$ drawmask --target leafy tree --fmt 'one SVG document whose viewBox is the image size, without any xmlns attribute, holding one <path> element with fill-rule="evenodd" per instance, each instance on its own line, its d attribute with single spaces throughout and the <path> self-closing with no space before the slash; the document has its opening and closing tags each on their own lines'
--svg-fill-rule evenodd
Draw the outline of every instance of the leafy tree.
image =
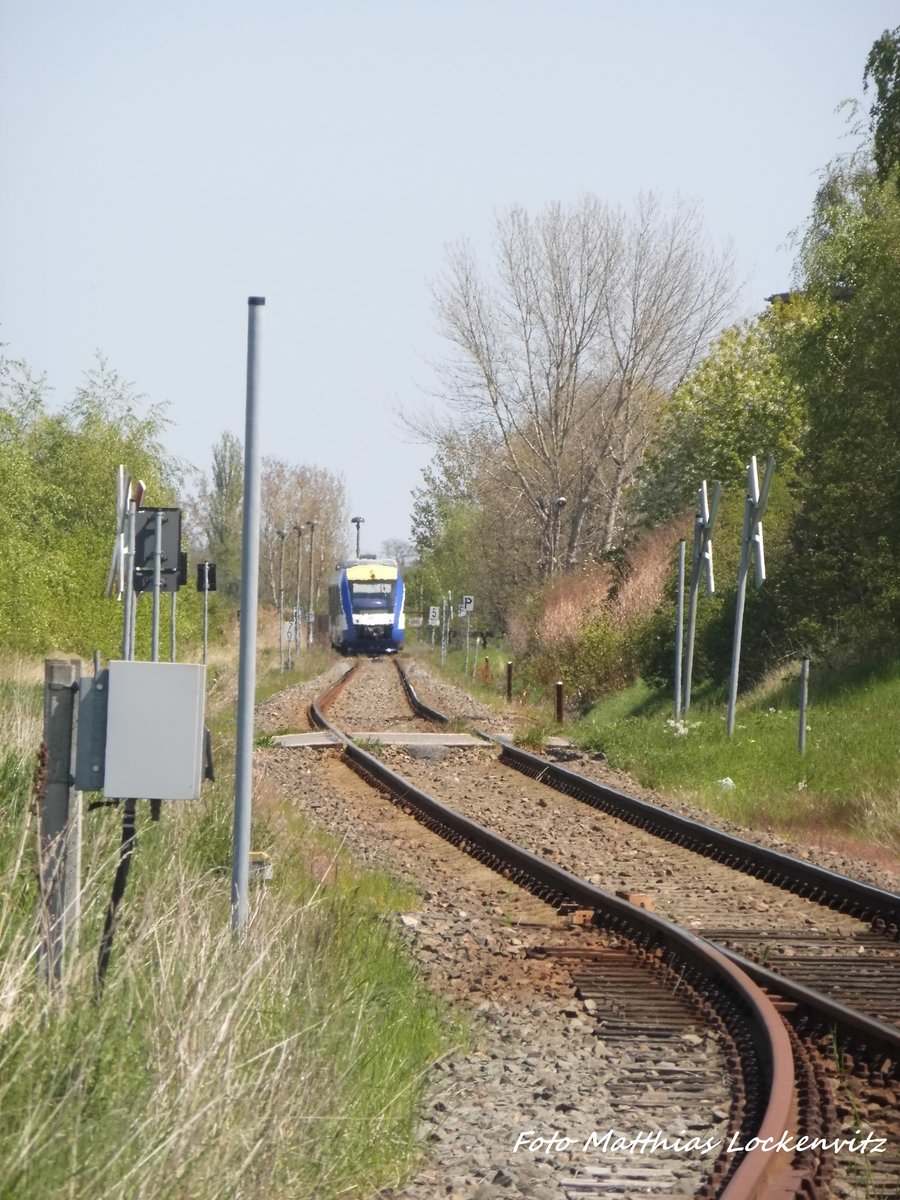
<svg viewBox="0 0 900 1200">
<path fill-rule="evenodd" d="M 651 521 L 665 520 L 695 502 L 698 487 L 703 478 L 741 487 L 746 477 L 746 465 L 753 454 L 763 461 L 768 454 L 774 454 L 780 474 L 790 473 L 799 456 L 805 425 L 803 394 L 799 382 L 789 377 L 780 358 L 782 345 L 809 319 L 810 305 L 799 296 L 754 320 L 726 331 L 715 341 L 707 357 L 695 368 L 661 411 L 635 497 L 635 506 Z"/>
<path fill-rule="evenodd" d="M 529 589 L 540 581 L 540 541 L 517 493 L 506 488 L 497 476 L 498 445 L 488 430 L 482 429 L 468 437 L 452 430 L 443 431 L 438 452 L 423 472 L 423 484 L 413 492 L 413 534 L 419 562 L 411 575 L 410 593 L 421 596 L 423 605 L 438 604 L 445 593 L 475 595 L 479 625 L 495 631 L 505 628 L 509 611 L 521 602 Z"/>
<path fill-rule="evenodd" d="M 820 192 L 800 258 L 804 281 L 821 312 L 789 346 L 788 365 L 804 389 L 809 423 L 797 489 L 800 511 L 794 531 L 794 621 L 798 634 L 814 643 L 830 638 L 859 640 L 861 635 L 896 643 L 900 604 L 897 567 L 900 551 L 900 340 L 900 196 L 891 182 L 881 184 L 872 174 L 860 170 L 832 172 Z"/>
<path fill-rule="evenodd" d="M 99 358 L 70 402 L 51 414 L 45 381 L 20 362 L 0 358 L 0 555 L 8 567 L 0 579 L 0 647 L 35 653 L 55 648 L 88 655 L 97 648 L 105 655 L 117 655 L 121 641 L 121 609 L 103 595 L 115 531 L 115 482 L 117 465 L 124 464 L 148 485 L 147 502 L 162 505 L 172 504 L 180 466 L 165 454 L 159 439 L 167 421 L 160 406 L 146 407 L 141 397 Z M 137 629 L 142 651 L 149 638 L 144 605 Z"/>
<path fill-rule="evenodd" d="M 867 90 L 870 79 L 876 88 L 870 112 L 870 126 L 872 133 L 872 148 L 878 180 L 886 182 L 900 162 L 900 25 L 892 31 L 886 30 L 873 45 L 866 62 L 864 76 L 864 86 Z M 900 174 L 896 175 L 896 185 L 900 190 Z"/>
<path fill-rule="evenodd" d="M 226 430 L 212 448 L 212 465 L 209 478 L 201 476 L 196 506 L 204 553 L 217 564 L 217 588 L 233 603 L 239 603 L 240 592 L 243 489 L 243 449 L 241 440 Z"/>
</svg>

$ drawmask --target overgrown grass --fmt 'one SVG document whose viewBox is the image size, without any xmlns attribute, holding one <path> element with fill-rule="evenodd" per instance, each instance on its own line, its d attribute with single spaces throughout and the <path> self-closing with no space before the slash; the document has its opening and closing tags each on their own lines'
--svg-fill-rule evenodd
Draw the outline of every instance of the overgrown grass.
<svg viewBox="0 0 900 1200">
<path fill-rule="evenodd" d="M 230 932 L 230 888 L 232 765 L 220 762 L 220 780 L 196 804 L 165 804 L 161 823 L 151 824 L 141 803 L 137 847 L 104 993 L 98 1002 L 94 984 L 95 959 L 119 838 L 119 810 L 105 808 L 85 816 L 83 920 L 79 950 L 70 957 L 61 986 L 48 990 L 37 955 L 34 818 L 29 813 L 34 752 L 40 737 L 40 687 L 5 689 L 2 713 L 20 709 L 13 726 L 29 728 L 15 745 L 4 737 L 0 761 L 0 1197 L 81 1198 L 281 1197 L 287 1198 L 362 1195 L 401 1180 L 415 1154 L 414 1121 L 427 1067 L 447 1045 L 449 1024 L 438 1003 L 426 994 L 386 915 L 414 904 L 415 897 L 385 876 L 361 875 L 339 848 L 298 825 L 276 827 L 277 798 L 272 797 L 254 831 L 254 846 L 273 849 L 275 880 L 254 895 L 246 937 L 239 946 Z"/>
<path fill-rule="evenodd" d="M 638 684 L 595 706 L 573 731 L 585 748 L 604 750 L 612 765 L 628 771 L 646 785 L 696 801 L 708 809 L 749 826 L 769 824 L 786 831 L 799 830 L 875 843 L 900 854 L 900 744 L 897 737 L 896 714 L 900 705 L 900 664 L 892 663 L 876 671 L 813 675 L 811 682 L 806 755 L 798 754 L 799 694 L 796 675 L 764 685 L 738 705 L 734 736 L 727 738 L 724 706 L 719 697 L 697 697 L 686 720 L 674 722 L 671 699 Z"/>
<path fill-rule="evenodd" d="M 282 672 L 279 668 L 277 651 L 262 656 L 258 665 L 256 695 L 258 701 L 265 700 L 284 688 L 310 679 L 322 673 L 336 661 L 336 654 L 328 648 L 314 646 L 295 655 L 291 670 Z"/>
</svg>

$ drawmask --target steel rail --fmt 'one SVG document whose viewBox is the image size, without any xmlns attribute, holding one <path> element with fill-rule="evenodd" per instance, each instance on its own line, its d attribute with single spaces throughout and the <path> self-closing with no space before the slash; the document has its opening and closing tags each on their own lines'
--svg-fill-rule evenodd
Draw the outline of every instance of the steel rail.
<svg viewBox="0 0 900 1200">
<path fill-rule="evenodd" d="M 808 1010 L 843 1032 L 863 1040 L 867 1049 L 895 1060 L 900 1056 L 900 1029 L 843 1004 L 816 990 L 769 969 L 718 943 L 709 942 L 767 992 L 780 994 L 786 999 Z"/>
<path fill-rule="evenodd" d="M 395 658 L 394 663 L 398 671 L 404 691 L 411 706 L 418 715 L 437 724 L 445 725 L 450 723 L 448 716 L 424 703 L 417 695 L 406 673 Z"/>
<path fill-rule="evenodd" d="M 742 867 L 746 856 L 757 856 L 760 863 L 772 864 L 791 891 L 812 887 L 803 894 L 830 908 L 852 905 L 854 915 L 870 918 L 873 911 L 879 914 L 874 921 L 896 926 L 900 912 L 900 896 L 766 848 L 683 817 L 596 782 L 512 745 L 505 739 L 477 730 L 478 735 L 502 747 L 501 758 L 518 758 L 528 763 L 527 774 L 567 794 L 581 791 L 607 798 L 624 811 L 611 812 L 635 825 L 655 833 L 659 827 L 677 833 L 679 844 L 687 844 L 682 834 L 687 833 L 694 844 L 687 847 L 718 859 L 707 847 L 727 852 L 728 858 Z M 863 1041 L 868 1051 L 883 1054 L 896 1061 L 900 1052 L 900 1029 L 852 1008 L 816 990 L 772 970 L 719 943 L 711 942 L 715 948 L 770 994 L 779 994 L 850 1037 Z M 424 713 L 425 708 L 397 662 L 412 708 Z M 786 885 L 777 879 L 766 879 L 778 887 Z M 830 887 L 836 890 L 829 905 Z"/>
<path fill-rule="evenodd" d="M 557 790 L 573 796 L 633 825 L 668 838 L 695 852 L 733 866 L 738 863 L 741 869 L 781 888 L 800 894 L 825 906 L 838 909 L 890 931 L 900 931 L 900 896 L 714 828 L 590 779 L 512 744 L 508 739 L 475 729 L 477 735 L 497 745 L 501 751 L 501 760 Z M 422 704 L 397 662 L 411 705 L 424 715 L 435 712 Z"/>
<path fill-rule="evenodd" d="M 809 899 L 894 930 L 900 929 L 900 896 L 873 886 L 724 832 L 599 783 L 511 744 L 507 739 L 476 731 L 501 748 L 501 759 L 557 790 L 573 795 L 634 825 L 665 836 L 694 851 L 730 865 L 737 861 L 746 871 L 786 890 L 799 891 Z"/>
<path fill-rule="evenodd" d="M 451 835 L 511 873 L 513 878 L 538 884 L 544 893 L 592 910 L 602 923 L 620 933 L 627 929 L 638 943 L 659 946 L 703 976 L 712 979 L 730 998 L 734 1014 L 739 1015 L 743 1032 L 734 1039 L 745 1044 L 743 1078 L 765 1080 L 766 1100 L 757 1106 L 756 1128 L 741 1131 L 744 1139 L 759 1138 L 754 1148 L 712 1168 L 727 1182 L 718 1195 L 720 1200 L 761 1200 L 765 1197 L 791 1195 L 795 1179 L 785 1194 L 783 1173 L 789 1164 L 786 1156 L 768 1153 L 764 1147 L 775 1143 L 791 1128 L 796 1106 L 793 1054 L 787 1030 L 772 1002 L 748 976 L 710 943 L 664 919 L 608 893 L 456 812 L 409 782 L 332 725 L 322 712 L 349 679 L 353 668 L 309 707 L 312 723 L 339 739 L 346 757 L 360 771 L 402 803 L 409 805 L 438 827 L 445 837 Z M 750 1052 L 746 1048 L 747 1037 L 753 1043 Z"/>
</svg>

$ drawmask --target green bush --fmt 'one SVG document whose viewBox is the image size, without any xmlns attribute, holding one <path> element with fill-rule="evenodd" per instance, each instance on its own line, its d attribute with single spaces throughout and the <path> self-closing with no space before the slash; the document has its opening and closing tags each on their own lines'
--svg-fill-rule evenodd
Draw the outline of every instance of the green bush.
<svg viewBox="0 0 900 1200">
<path fill-rule="evenodd" d="M 531 671 L 537 683 L 549 691 L 559 679 L 563 682 L 567 700 L 581 707 L 593 703 L 600 697 L 625 685 L 634 675 L 634 659 L 632 642 L 625 632 L 615 626 L 605 612 L 596 614 L 574 635 L 548 649 L 540 651 L 532 657 Z"/>
</svg>

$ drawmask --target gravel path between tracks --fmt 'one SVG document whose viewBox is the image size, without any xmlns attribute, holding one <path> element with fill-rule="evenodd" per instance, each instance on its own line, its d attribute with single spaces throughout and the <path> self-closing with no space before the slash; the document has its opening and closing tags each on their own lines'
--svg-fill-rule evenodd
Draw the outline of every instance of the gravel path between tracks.
<svg viewBox="0 0 900 1200">
<path fill-rule="evenodd" d="M 609 766 L 601 756 L 584 753 L 574 748 L 545 750 L 546 756 L 591 779 L 728 833 L 893 892 L 900 892 L 900 866 L 883 867 L 858 856 L 780 836 L 769 827 L 750 829 L 712 814 L 696 805 L 666 797 L 637 783 L 632 777 Z M 468 696 L 464 691 L 439 678 L 417 659 L 407 671 L 416 693 L 427 704 L 455 719 L 469 720 L 484 731 L 496 735 L 514 735 L 517 717 L 512 713 L 509 719 Z"/>
<path fill-rule="evenodd" d="M 285 799 L 318 826 L 336 836 L 360 865 L 382 868 L 411 883 L 422 896 L 418 908 L 397 918 L 398 927 L 429 986 L 463 1008 L 472 1022 L 472 1046 L 435 1065 L 420 1132 L 428 1154 L 414 1180 L 402 1189 L 381 1194 L 394 1200 L 520 1200 L 584 1196 L 595 1172 L 619 1180 L 614 1193 L 623 1198 L 657 1192 L 690 1196 L 696 1191 L 713 1160 L 698 1153 L 640 1155 L 581 1148 L 591 1134 L 693 1136 L 704 1140 L 722 1129 L 730 1101 L 727 1072 L 720 1045 L 700 1027 L 685 1034 L 684 1048 L 703 1086 L 674 1106 L 658 1081 L 635 1098 L 615 1094 L 615 1083 L 624 1077 L 676 1070 L 680 1063 L 665 1060 L 656 1045 L 643 1040 L 606 1046 L 589 1009 L 575 998 L 569 971 L 557 961 L 525 958 L 527 947 L 596 936 L 555 913 L 551 908 L 450 846 L 366 785 L 330 750 L 264 748 L 256 750 L 259 785 Z M 257 729 L 305 728 L 305 706 L 346 668 L 339 663 L 326 676 L 279 694 L 257 708 Z M 572 1138 L 564 1149 L 514 1149 L 520 1136 L 530 1130 L 530 1138 Z M 613 1194 L 603 1186 L 591 1196 Z"/>
</svg>

